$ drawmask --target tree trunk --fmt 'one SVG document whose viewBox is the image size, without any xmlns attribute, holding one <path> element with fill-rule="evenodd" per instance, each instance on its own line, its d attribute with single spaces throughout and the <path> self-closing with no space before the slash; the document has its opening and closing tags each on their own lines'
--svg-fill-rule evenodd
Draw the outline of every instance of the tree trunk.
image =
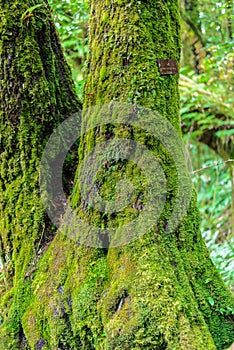
<svg viewBox="0 0 234 350">
<path fill-rule="evenodd" d="M 228 40 L 229 38 L 231 42 L 233 40 L 232 21 L 233 9 L 233 5 L 232 1 L 228 0 L 226 0 L 227 16 L 227 24 Z"/>
<path fill-rule="evenodd" d="M 30 299 L 30 279 L 23 276 L 32 277 L 38 261 L 43 253 L 47 244 L 54 236 L 53 227 L 46 216 L 41 202 L 38 181 L 40 159 L 46 140 L 56 126 L 69 115 L 77 111 L 80 107 L 80 103 L 77 99 L 69 68 L 63 56 L 60 43 L 50 14 L 49 3 L 41 1 L 39 6 L 34 8 L 35 2 L 1 1 L 0 48 L 1 67 L 0 72 L 0 133 L 1 137 L 0 154 L 1 171 L 0 176 L 0 208 L 1 212 L 0 223 L 0 264 L 3 268 L 4 273 L 0 282 L 1 300 L 1 311 L 0 322 L 5 321 L 0 332 L 0 349 L 7 349 L 19 348 L 19 343 L 24 341 L 22 326 L 22 316 Z"/>
<path fill-rule="evenodd" d="M 200 22 L 199 2 L 195 0 L 193 1 L 189 0 L 185 0 L 185 12 L 182 11 L 182 17 L 188 25 L 192 30 L 194 34 L 194 36 L 191 41 L 191 45 L 193 56 L 194 66 L 194 70 L 195 74 L 200 74 L 201 72 L 201 64 L 204 54 L 203 52 L 202 54 L 202 50 L 206 45 L 206 41 L 203 36 L 202 32 L 201 21 Z"/>
<path fill-rule="evenodd" d="M 2 36 L 1 55 L 4 66 L 2 84 L 5 104 L 2 108 L 1 131 L 3 142 L 1 166 L 2 237 L 3 259 L 8 275 L 2 303 L 3 324 L 0 331 L 0 349 L 150 349 L 197 349 L 202 350 L 223 349 L 233 342 L 233 318 L 230 311 L 233 306 L 233 298 L 213 266 L 199 230 L 199 215 L 194 191 L 187 215 L 174 231 L 168 231 L 167 226 L 173 211 L 178 189 L 177 173 L 172 158 L 154 137 L 146 134 L 144 130 L 126 125 L 120 126 L 102 125 L 93 129 L 84 136 L 79 148 L 80 164 L 89 150 L 99 143 L 113 138 L 115 134 L 129 138 L 149 148 L 162 165 L 167 179 L 167 194 L 165 207 L 157 223 L 144 235 L 120 247 L 111 247 L 112 237 L 107 237 L 109 244 L 94 248 L 81 245 L 67 237 L 65 228 L 63 234 L 57 234 L 46 251 L 40 254 L 37 250 L 45 223 L 43 209 L 39 199 L 37 169 L 44 143 L 40 140 L 50 133 L 54 125 L 78 109 L 79 104 L 75 97 L 67 67 L 63 60 L 46 7 L 36 8 L 34 16 L 26 17 L 21 25 L 19 21 L 26 8 L 15 4 L 3 5 L 4 13 L 1 31 Z M 91 1 L 90 36 L 90 47 L 85 90 L 85 107 L 117 101 L 137 104 L 157 111 L 164 118 L 181 134 L 179 116 L 178 74 L 160 75 L 157 59 L 174 59 L 179 63 L 180 51 L 180 27 L 177 1 Z M 118 178 L 117 172 L 111 172 L 111 166 L 116 164 L 118 172 L 125 171 L 135 184 L 139 183 L 139 193 L 133 207 L 115 215 L 101 213 L 84 208 L 78 185 L 73 192 L 72 203 L 79 214 L 82 208 L 87 221 L 94 222 L 96 226 L 120 226 L 139 213 L 146 202 L 139 203 L 140 196 L 144 196 L 144 176 L 134 163 L 119 162 L 108 165 L 106 171 L 113 177 L 107 181 L 101 171 L 103 194 L 107 196 L 106 192 Z M 9 79 L 13 78 L 10 95 L 4 88 Z M 42 40 L 40 23 L 45 24 L 42 51 L 39 44 Z M 91 109 L 89 123 L 98 116 Z M 11 49 L 14 53 L 10 67 L 8 62 Z M 80 165 L 77 170 L 77 179 L 82 173 Z M 7 167 L 13 169 L 10 174 L 6 171 Z M 86 232 L 78 232 L 85 237 Z M 16 34 L 17 40 L 10 33 Z"/>
</svg>

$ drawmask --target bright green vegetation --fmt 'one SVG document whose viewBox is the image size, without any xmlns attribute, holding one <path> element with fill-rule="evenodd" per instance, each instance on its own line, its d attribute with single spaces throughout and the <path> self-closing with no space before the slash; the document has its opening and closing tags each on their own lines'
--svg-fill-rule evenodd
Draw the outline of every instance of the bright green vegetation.
<svg viewBox="0 0 234 350">
<path fill-rule="evenodd" d="M 0 53 L 4 67 L 2 75 L 3 87 L 1 93 L 4 104 L 1 110 L 1 233 L 1 259 L 4 263 L 6 282 L 2 287 L 1 316 L 3 323 L 0 328 L 0 349 L 108 349 L 139 349 L 174 350 L 179 349 L 222 350 L 233 342 L 233 298 L 211 261 L 199 230 L 200 221 L 195 191 L 186 217 L 175 232 L 166 233 L 166 225 L 172 211 L 177 189 L 176 171 L 170 156 L 156 140 L 139 130 L 104 127 L 99 130 L 94 130 L 84 137 L 79 147 L 80 162 L 87 151 L 100 142 L 107 139 L 110 132 L 128 136 L 150 148 L 162 163 L 168 180 L 168 194 L 165 208 L 157 224 L 143 237 L 121 248 L 101 249 L 87 248 L 69 240 L 65 234 L 55 233 L 46 218 L 39 198 L 38 179 L 38 166 L 45 139 L 56 125 L 67 116 L 78 110 L 80 104 L 75 95 L 69 69 L 65 63 L 47 6 L 36 7 L 32 16 L 20 21 L 28 6 L 15 3 L 2 5 L 3 17 L 0 32 L 4 33 L 0 46 Z M 84 96 L 85 107 L 95 104 L 107 103 L 112 100 L 135 103 L 157 110 L 170 121 L 180 134 L 178 75 L 160 76 L 156 62 L 158 58 L 173 58 L 180 62 L 180 21 L 177 1 L 91 1 L 89 49 Z M 139 183 L 145 179 L 133 163 L 123 164 L 119 161 L 116 172 L 106 168 L 111 177 L 103 180 L 102 189 L 103 197 L 108 196 L 108 189 L 114 192 L 113 182 L 119 179 L 119 170 L 125 170 L 128 176 Z M 121 225 L 127 221 L 129 213 L 113 217 L 85 210 L 86 219 L 100 225 Z M 77 185 L 73 198 L 73 205 L 80 212 L 80 193 Z M 143 196 L 144 186 L 138 186 L 138 194 Z M 14 41 L 8 33 L 14 33 Z M 79 177 L 79 166 L 75 176 Z"/>
<path fill-rule="evenodd" d="M 198 201 L 202 216 L 202 233 L 211 252 L 211 257 L 227 283 L 233 290 L 233 263 L 234 255 L 233 244 L 234 222 L 234 178 L 233 174 L 234 158 L 234 138 L 233 115 L 234 102 L 233 87 L 234 80 L 232 67 L 234 58 L 233 49 L 233 4 L 226 0 L 215 3 L 207 1 L 197 2 L 185 0 L 188 8 L 187 14 L 191 16 L 191 8 L 194 15 L 192 24 L 186 19 L 183 23 L 183 57 L 180 83 L 181 101 L 181 113 L 183 124 L 184 138 L 190 147 L 193 163 L 193 170 L 200 170 L 193 175 L 198 193 Z M 200 38 L 194 29 L 194 23 L 202 32 Z"/>
<path fill-rule="evenodd" d="M 192 143 L 191 151 L 193 159 L 196 159 L 193 164 L 195 172 L 194 176 L 194 180 L 198 195 L 199 208 L 201 213 L 201 229 L 207 245 L 211 253 L 211 257 L 226 283 L 233 289 L 234 285 L 233 264 L 234 253 L 233 244 L 233 235 L 231 235 L 232 219 L 232 208 L 231 203 L 232 193 L 232 187 L 230 173 L 227 164 L 223 162 L 220 158 L 205 145 Z M 203 156 L 206 160 L 206 162 L 203 161 Z"/>
</svg>

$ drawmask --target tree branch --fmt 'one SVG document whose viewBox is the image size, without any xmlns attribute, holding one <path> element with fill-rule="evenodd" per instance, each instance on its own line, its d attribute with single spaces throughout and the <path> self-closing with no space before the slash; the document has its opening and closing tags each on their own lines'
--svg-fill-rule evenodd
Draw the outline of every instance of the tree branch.
<svg viewBox="0 0 234 350">
<path fill-rule="evenodd" d="M 180 9 L 181 17 L 189 26 L 194 32 L 197 37 L 199 41 L 202 45 L 203 47 L 206 46 L 206 42 L 199 28 L 198 27 L 186 13 L 182 8 Z"/>
</svg>

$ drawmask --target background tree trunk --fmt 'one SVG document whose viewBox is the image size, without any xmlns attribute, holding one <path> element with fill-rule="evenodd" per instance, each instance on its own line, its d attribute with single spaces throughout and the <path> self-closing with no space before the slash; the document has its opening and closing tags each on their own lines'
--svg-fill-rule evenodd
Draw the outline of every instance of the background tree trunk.
<svg viewBox="0 0 234 350">
<path fill-rule="evenodd" d="M 149 138 L 141 131 L 124 128 L 123 134 L 145 144 L 162 162 L 168 181 L 168 191 L 167 204 L 156 226 L 141 238 L 121 248 L 90 248 L 76 244 L 64 234 L 57 234 L 46 251 L 38 253 L 39 243 L 46 223 L 38 189 L 38 166 L 44 143 L 40 140 L 51 133 L 53 127 L 67 115 L 74 113 L 80 106 L 75 96 L 69 73 L 61 53 L 49 14 L 47 5 L 36 9 L 34 15 L 19 21 L 27 6 L 15 2 L 3 6 L 3 21 L 1 31 L 1 54 L 3 65 L 1 84 L 4 104 L 1 109 L 1 133 L 2 137 L 1 152 L 1 197 L 2 255 L 7 273 L 7 282 L 1 303 L 3 323 L 0 332 L 0 349 L 146 349 L 197 349 L 202 350 L 223 349 L 233 341 L 233 318 L 228 313 L 233 305 L 232 296 L 215 270 L 199 231 L 199 216 L 194 192 L 187 215 L 177 230 L 171 233 L 166 232 L 166 226 L 172 211 L 177 189 L 176 173 L 169 155 L 161 148 L 156 140 Z M 177 1 L 99 1 L 91 1 L 90 38 L 90 54 L 88 64 L 85 91 L 85 106 L 107 103 L 113 100 L 138 104 L 154 109 L 169 121 L 180 134 L 178 83 L 178 75 L 161 76 L 157 64 L 157 58 L 173 58 L 179 62 L 180 52 L 180 27 Z M 84 137 L 79 150 L 80 162 L 88 150 L 98 142 L 97 138 L 107 140 L 110 129 L 103 126 Z M 123 224 L 127 219 L 127 211 L 122 217 L 100 216 L 86 210 L 87 218 L 99 224 Z M 74 191 L 73 203 L 80 211 L 80 194 L 77 186 Z M 130 176 L 141 176 L 135 165 L 125 167 Z M 12 49 L 14 54 L 9 68 L 8 61 Z M 24 277 L 27 271 L 31 272 L 32 279 Z M 51 229 L 47 228 L 47 237 L 52 235 Z M 12 166 L 11 174 L 6 171 Z"/>
</svg>

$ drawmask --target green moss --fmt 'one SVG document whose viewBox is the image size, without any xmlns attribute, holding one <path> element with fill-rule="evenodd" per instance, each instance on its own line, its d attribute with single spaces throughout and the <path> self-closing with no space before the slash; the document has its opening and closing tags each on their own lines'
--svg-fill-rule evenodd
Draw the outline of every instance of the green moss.
<svg viewBox="0 0 234 350">
<path fill-rule="evenodd" d="M 200 220 L 194 192 L 187 216 L 176 232 L 165 233 L 165 224 L 170 217 L 177 189 L 176 179 L 177 173 L 173 165 L 173 161 L 167 151 L 152 137 L 139 130 L 123 127 L 115 127 L 114 134 L 119 137 L 129 137 L 142 144 L 146 144 L 160 161 L 167 178 L 168 198 L 165 208 L 155 228 L 136 242 L 124 248 L 108 251 L 107 261 L 111 272 L 107 288 L 98 304 L 98 310 L 101 315 L 106 340 L 105 349 L 222 349 L 232 341 L 233 324 L 231 320 L 222 318 L 218 309 L 213 311 L 208 301 L 211 291 L 206 282 L 208 278 L 214 280 L 215 271 L 199 232 Z M 90 55 L 85 90 L 85 106 L 107 103 L 112 100 L 135 103 L 152 108 L 168 119 L 180 134 L 178 79 L 177 75 L 161 76 L 157 64 L 157 58 L 175 58 L 179 64 L 180 40 L 180 26 L 177 2 L 132 2 L 123 1 L 103 4 L 91 2 L 90 48 L 94 54 Z M 128 207 L 117 215 L 105 215 L 104 223 L 99 213 L 93 210 L 82 211 L 82 217 L 92 224 L 103 225 L 110 227 L 120 226 L 139 215 L 138 209 Z M 111 167 L 106 170 L 108 177 L 100 173 L 99 178 L 103 176 L 100 192 L 107 200 L 115 196 L 115 183 L 119 180 L 117 168 L 113 173 Z M 107 139 L 109 130 L 100 133 L 98 129 L 89 149 L 90 138 L 84 138 L 79 150 L 80 159 L 97 144 Z M 234 302 L 222 281 L 217 279 L 212 289 L 217 289 L 216 298 L 226 307 Z M 119 163 L 120 168 L 136 186 L 136 176 L 143 177 L 135 165 Z M 143 196 L 145 183 L 142 178 L 143 187 L 138 187 L 138 196 Z M 106 14 L 104 23 L 99 21 L 103 12 L 109 15 L 109 22 Z M 88 98 L 93 91 L 97 91 L 92 98 Z M 124 264 L 123 260 L 130 260 L 131 264 Z M 79 202 L 72 201 L 74 207 L 77 203 L 79 212 Z M 79 188 L 75 189 L 77 200 Z M 95 113 L 89 118 L 96 118 Z M 219 289 L 222 284 L 223 292 Z"/>
<path fill-rule="evenodd" d="M 0 349 L 21 349 L 25 337 L 29 348 L 36 349 L 43 344 L 43 349 L 114 349 L 221 350 L 233 341 L 233 319 L 219 310 L 233 307 L 233 299 L 212 264 L 199 231 L 200 220 L 194 192 L 187 216 L 175 232 L 167 233 L 164 226 L 170 216 L 177 191 L 177 173 L 171 157 L 158 140 L 139 129 L 123 126 L 116 127 L 108 125 L 91 130 L 82 139 L 79 148 L 79 161 L 96 145 L 110 138 L 112 134 L 121 137 L 129 137 L 148 147 L 160 161 L 167 178 L 168 197 L 163 213 L 156 224 L 146 235 L 123 247 L 108 250 L 85 247 L 66 237 L 66 231 L 57 234 L 47 250 L 44 246 L 53 233 L 47 223 L 39 197 L 38 180 L 38 168 L 44 141 L 56 125 L 80 106 L 75 96 L 69 70 L 64 59 L 46 6 L 38 8 L 32 21 L 21 24 L 20 18 L 30 4 L 20 4 L 15 0 L 11 5 L 4 3 L 2 16 L 0 54 L 11 80 L 17 81 L 15 90 L 10 88 L 9 77 L 4 76 L 1 97 L 6 106 L 1 112 L 0 132 L 2 137 L 0 191 L 2 207 L 0 225 L 7 275 L 7 284 L 1 304 L 1 313 L 5 321 L 0 328 Z M 91 1 L 90 48 L 85 94 L 85 107 L 114 100 L 135 103 L 157 110 L 181 133 L 178 109 L 178 76 L 161 76 L 156 63 L 158 58 L 175 58 L 179 63 L 180 33 L 178 6 L 177 1 Z M 81 197 L 79 184 L 75 188 L 71 203 L 86 221 L 100 227 L 118 227 L 138 216 L 140 211 L 136 204 L 144 205 L 146 180 L 142 172 L 131 162 L 118 161 L 99 171 L 99 180 L 103 183 L 100 191 L 105 198 L 114 197 L 121 170 L 133 182 L 136 189 L 134 203 L 115 216 L 92 209 L 81 210 L 80 203 Z M 13 42 L 17 43 L 14 48 L 19 58 L 10 62 L 5 58 L 13 53 Z M 77 236 L 88 236 L 90 232 L 77 232 Z M 36 266 L 29 278 L 23 278 Z M 214 300 L 214 306 L 210 305 L 209 296 Z M 99 116 L 91 113 L 90 120 Z M 75 175 L 78 180 L 80 167 Z M 11 31 L 15 37 L 8 36 Z"/>
<path fill-rule="evenodd" d="M 35 272 L 30 273 L 35 268 L 40 257 L 40 251 L 51 233 L 50 227 L 46 227 L 44 209 L 41 202 L 39 192 L 39 171 L 40 159 L 45 142 L 55 126 L 69 114 L 79 110 L 80 104 L 77 100 L 69 68 L 65 61 L 50 14 L 50 10 L 44 3 L 33 11 L 34 16 L 22 18 L 22 14 L 31 6 L 36 5 L 33 1 L 25 3 L 14 1 L 13 2 L 1 4 L 0 45 L 0 54 L 2 66 L 0 98 L 2 103 L 0 113 L 1 150 L 0 155 L 1 168 L 0 177 L 0 225 L 2 245 L 1 250 L 1 260 L 4 264 L 4 269 L 6 276 L 5 290 L 1 290 L 0 314 L 4 322 L 0 327 L 1 349 L 16 349 L 23 345 L 26 350 L 26 342 L 24 334 L 29 329 L 23 321 L 25 309 L 32 301 L 30 282 Z M 29 279 L 24 276 L 30 272 Z M 33 343 L 29 336 L 29 344 Z"/>
</svg>

